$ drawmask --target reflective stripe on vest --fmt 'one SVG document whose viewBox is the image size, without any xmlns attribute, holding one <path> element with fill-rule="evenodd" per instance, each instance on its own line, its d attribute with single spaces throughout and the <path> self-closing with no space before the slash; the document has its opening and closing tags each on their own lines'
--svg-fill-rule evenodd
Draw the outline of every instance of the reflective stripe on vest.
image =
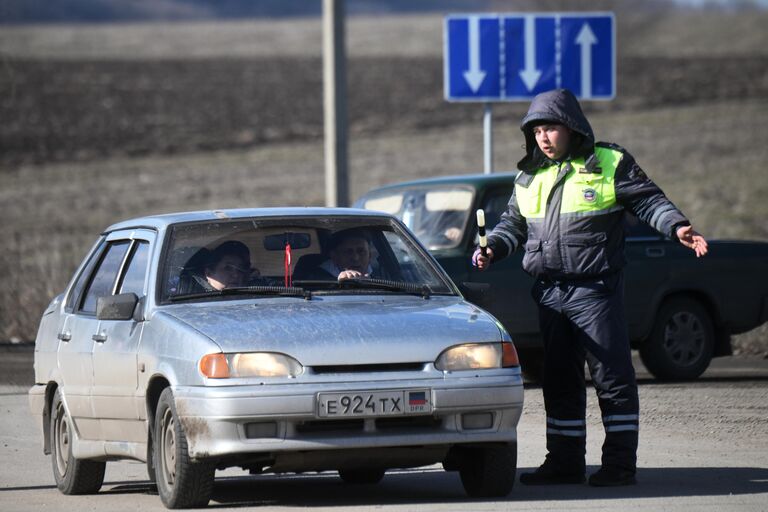
<svg viewBox="0 0 768 512">
<path fill-rule="evenodd" d="M 616 168 L 622 157 L 621 152 L 607 148 L 595 147 L 595 154 L 598 160 L 602 173 L 579 172 L 585 167 L 584 158 L 570 161 L 573 169 L 564 180 L 562 201 L 560 213 L 577 215 L 582 214 L 589 215 L 612 211 L 616 206 L 614 179 Z M 518 205 L 521 215 L 526 218 L 544 218 L 547 199 L 555 183 L 559 169 L 557 165 L 539 169 L 528 187 L 516 185 L 515 190 Z"/>
</svg>

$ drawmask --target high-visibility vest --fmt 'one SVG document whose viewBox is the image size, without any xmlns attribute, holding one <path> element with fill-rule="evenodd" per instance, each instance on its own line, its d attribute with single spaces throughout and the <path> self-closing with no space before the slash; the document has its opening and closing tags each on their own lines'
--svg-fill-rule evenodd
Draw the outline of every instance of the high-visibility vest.
<svg viewBox="0 0 768 512">
<path fill-rule="evenodd" d="M 582 158 L 569 161 L 573 169 L 564 179 L 560 216 L 597 215 L 615 210 L 617 206 L 614 182 L 615 171 L 623 155 L 619 150 L 602 147 L 595 147 L 595 155 L 598 162 L 597 166 L 602 170 L 598 173 L 585 169 L 585 160 Z M 561 166 L 556 164 L 538 170 L 527 187 L 516 183 L 515 191 L 520 212 L 526 219 L 543 219 L 545 215 L 546 203 L 554 186 Z"/>
</svg>

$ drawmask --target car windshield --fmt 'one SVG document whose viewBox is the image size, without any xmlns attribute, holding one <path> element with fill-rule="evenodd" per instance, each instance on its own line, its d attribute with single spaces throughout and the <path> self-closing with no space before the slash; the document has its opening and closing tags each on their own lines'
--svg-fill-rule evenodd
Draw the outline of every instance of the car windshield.
<svg viewBox="0 0 768 512">
<path fill-rule="evenodd" d="M 473 200 L 474 190 L 468 187 L 449 185 L 426 188 L 418 187 L 396 190 L 385 190 L 374 192 L 362 199 L 360 206 L 366 209 L 382 211 L 397 216 L 409 228 L 429 250 L 457 247 L 462 240 Z"/>
<path fill-rule="evenodd" d="M 394 220 L 378 217 L 323 217 L 301 218 L 267 218 L 212 221 L 179 224 L 170 228 L 160 270 L 160 301 L 164 303 L 264 296 L 296 296 L 308 298 L 315 294 L 395 293 L 427 295 L 455 293 L 447 278 L 428 258 L 408 234 Z"/>
</svg>

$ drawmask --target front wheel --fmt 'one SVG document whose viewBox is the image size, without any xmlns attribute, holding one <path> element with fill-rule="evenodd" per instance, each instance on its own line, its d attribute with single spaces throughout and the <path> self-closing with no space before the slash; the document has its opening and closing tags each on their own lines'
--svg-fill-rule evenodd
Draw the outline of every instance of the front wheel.
<svg viewBox="0 0 768 512">
<path fill-rule="evenodd" d="M 683 297 L 678 297 L 665 302 L 658 312 L 651 335 L 639 348 L 641 360 L 648 370 L 659 380 L 688 380 L 697 378 L 707 369 L 713 356 L 714 348 L 714 329 L 708 312 L 698 301 Z"/>
<path fill-rule="evenodd" d="M 486 497 L 505 497 L 512 491 L 516 475 L 517 447 L 516 443 L 509 443 L 467 448 L 462 450 L 458 464 L 459 471 L 462 483 L 467 494 L 471 497 L 481 498 Z"/>
<path fill-rule="evenodd" d="M 52 465 L 54 477 L 58 488 L 62 493 L 67 495 L 90 494 L 97 493 L 103 484 L 106 462 L 89 460 L 76 459 L 72 454 L 72 444 L 74 433 L 71 420 L 66 411 L 60 390 L 56 389 L 51 410 L 50 432 Z"/>
<path fill-rule="evenodd" d="M 213 487 L 216 466 L 208 463 L 197 463 L 192 461 L 189 456 L 186 437 L 176 411 L 172 391 L 167 387 L 161 394 L 157 408 L 153 440 L 153 461 L 158 492 L 164 505 L 170 509 L 200 507 L 208 504 Z"/>
</svg>

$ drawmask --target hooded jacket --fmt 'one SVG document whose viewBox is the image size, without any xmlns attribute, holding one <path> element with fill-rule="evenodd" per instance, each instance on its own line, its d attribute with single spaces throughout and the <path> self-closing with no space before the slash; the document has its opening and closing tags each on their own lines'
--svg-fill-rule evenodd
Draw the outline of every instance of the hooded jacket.
<svg viewBox="0 0 768 512">
<path fill-rule="evenodd" d="M 494 253 L 494 260 L 502 259 L 524 245 L 523 269 L 533 276 L 555 279 L 574 279 L 595 277 L 616 272 L 625 267 L 624 248 L 624 221 L 625 209 L 667 237 L 676 238 L 676 228 L 690 223 L 685 217 L 643 171 L 628 152 L 616 144 L 596 142 L 592 129 L 575 96 L 569 90 L 559 89 L 539 94 L 533 99 L 528 112 L 520 124 L 526 140 L 526 156 L 517 164 L 520 170 L 506 211 L 488 237 L 488 243 Z M 551 160 L 540 150 L 533 134 L 533 127 L 544 122 L 563 124 L 572 131 L 567 155 L 559 162 Z"/>
</svg>

